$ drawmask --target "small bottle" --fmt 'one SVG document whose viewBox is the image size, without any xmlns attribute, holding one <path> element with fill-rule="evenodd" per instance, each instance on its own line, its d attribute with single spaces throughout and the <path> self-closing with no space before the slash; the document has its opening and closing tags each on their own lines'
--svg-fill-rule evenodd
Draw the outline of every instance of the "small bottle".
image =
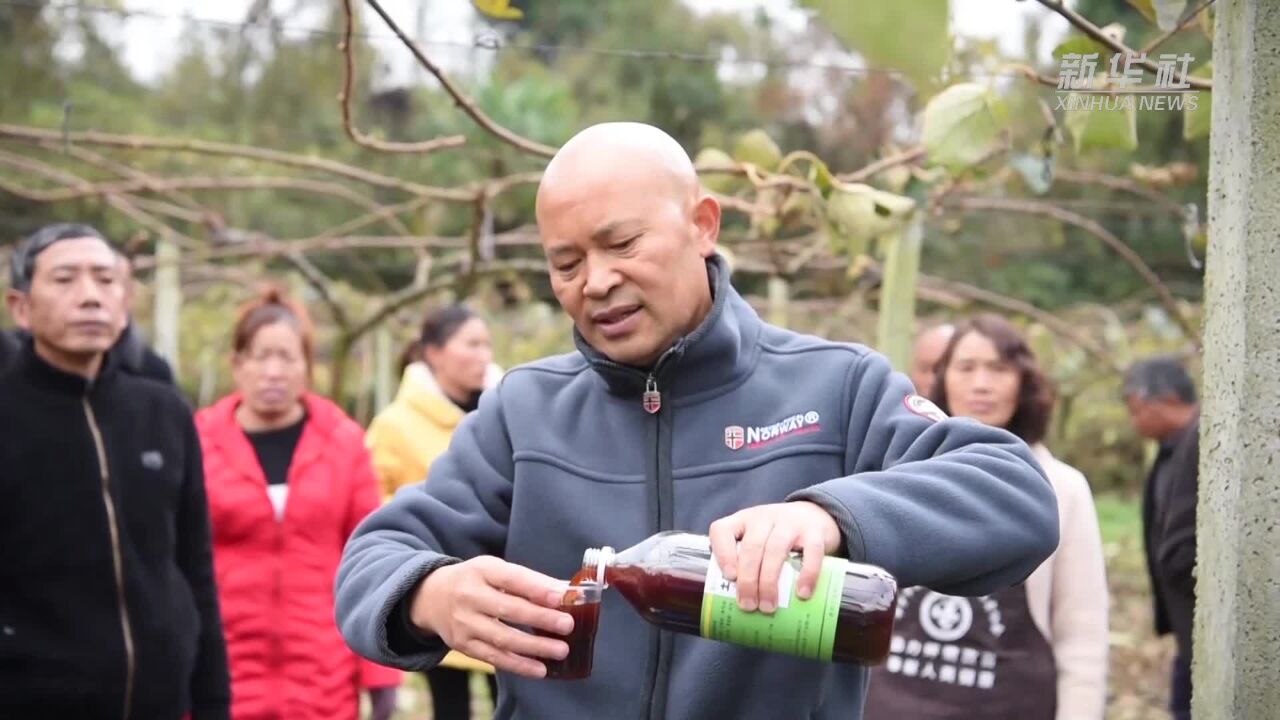
<svg viewBox="0 0 1280 720">
<path fill-rule="evenodd" d="M 645 620 L 666 630 L 822 661 L 871 665 L 882 663 L 888 655 L 897 598 L 896 579 L 882 568 L 825 556 L 818 581 L 809 600 L 801 600 L 795 593 L 802 558 L 796 553 L 784 565 L 779 581 L 779 601 L 773 614 L 742 611 L 737 604 L 736 583 L 725 579 L 711 553 L 709 537 L 679 532 L 663 532 L 619 553 L 608 547 L 586 549 L 580 576 L 597 578 L 605 587 L 614 586 Z"/>
</svg>

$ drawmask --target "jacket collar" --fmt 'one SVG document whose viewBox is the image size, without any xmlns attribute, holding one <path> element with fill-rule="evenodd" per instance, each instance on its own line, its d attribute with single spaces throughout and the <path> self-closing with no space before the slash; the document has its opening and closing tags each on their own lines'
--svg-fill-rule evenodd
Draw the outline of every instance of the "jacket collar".
<svg viewBox="0 0 1280 720">
<path fill-rule="evenodd" d="M 131 319 L 112 349 L 112 353 L 118 354 L 122 367 L 132 372 L 138 372 L 143 366 L 145 346 Z"/>
<path fill-rule="evenodd" d="M 33 337 L 28 333 L 23 333 L 19 353 L 14 364 L 17 372 L 33 386 L 49 391 L 70 396 L 83 396 L 89 394 L 93 389 L 112 382 L 118 370 L 118 362 L 110 352 L 105 353 L 102 364 L 97 375 L 92 379 L 58 369 L 40 357 L 35 350 Z"/>
<path fill-rule="evenodd" d="M 758 353 L 757 340 L 763 324 L 756 313 L 729 283 L 729 268 L 723 257 L 717 254 L 707 260 L 707 270 L 713 296 L 713 307 L 697 328 L 687 335 L 679 337 L 650 369 L 642 369 L 615 362 L 591 346 L 575 326 L 573 338 L 578 349 L 590 365 L 606 382 L 611 392 L 624 395 L 639 395 L 651 379 L 663 395 L 675 394 L 684 397 L 699 394 L 737 381 L 750 372 Z"/>
<path fill-rule="evenodd" d="M 406 367 L 396 399 L 405 404 L 434 424 L 446 429 L 453 429 L 463 417 L 463 411 L 444 395 L 428 366 L 421 362 L 414 362 Z"/>
<path fill-rule="evenodd" d="M 1184 444 L 1189 438 L 1199 433 L 1200 417 L 1198 410 L 1188 424 L 1158 443 L 1162 454 L 1172 453 L 1176 449 Z"/>
<path fill-rule="evenodd" d="M 431 370 L 425 363 L 418 361 L 406 365 L 396 397 L 396 402 L 403 403 L 433 423 L 445 429 L 451 429 L 459 423 L 465 414 L 457 404 L 447 397 L 440 387 Z M 495 364 L 489 364 L 484 381 L 484 389 L 489 389 L 497 385 L 502 375 L 502 370 Z"/>
</svg>

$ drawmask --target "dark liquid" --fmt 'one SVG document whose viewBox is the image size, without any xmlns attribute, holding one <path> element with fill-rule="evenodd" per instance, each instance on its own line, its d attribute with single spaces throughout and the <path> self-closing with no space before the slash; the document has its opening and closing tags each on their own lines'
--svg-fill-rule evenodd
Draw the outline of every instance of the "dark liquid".
<svg viewBox="0 0 1280 720">
<path fill-rule="evenodd" d="M 566 636 L 534 628 L 535 634 L 564 640 L 569 645 L 569 653 L 563 660 L 543 659 L 547 669 L 547 678 L 558 679 L 584 679 L 591 675 L 593 662 L 594 644 L 599 619 L 600 603 L 591 603 L 560 608 L 574 618 L 574 629 Z"/>
<path fill-rule="evenodd" d="M 606 583 L 619 591 L 646 620 L 664 629 L 700 636 L 702 600 L 708 563 L 714 561 L 705 550 L 681 547 L 676 549 L 653 566 L 631 565 L 610 566 L 606 570 Z M 873 665 L 883 662 L 888 655 L 896 605 L 896 583 L 888 576 L 852 568 L 845 577 L 832 654 L 832 661 Z"/>
<path fill-rule="evenodd" d="M 592 670 L 594 650 L 594 642 L 598 627 L 600 607 L 599 602 L 578 605 L 564 604 L 560 609 L 574 618 L 574 629 L 566 636 L 534 628 L 534 634 L 563 640 L 569 645 L 569 652 L 563 660 L 544 659 L 547 670 L 546 678 L 559 679 L 584 679 L 590 676 Z M 577 585 L 588 580 L 594 580 L 595 573 L 581 570 L 571 580 L 571 585 Z"/>
</svg>

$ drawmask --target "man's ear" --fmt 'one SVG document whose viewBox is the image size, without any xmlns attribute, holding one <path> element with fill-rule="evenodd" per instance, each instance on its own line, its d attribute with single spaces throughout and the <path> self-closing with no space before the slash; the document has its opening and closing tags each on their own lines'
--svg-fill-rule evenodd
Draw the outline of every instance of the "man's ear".
<svg viewBox="0 0 1280 720">
<path fill-rule="evenodd" d="M 700 197 L 693 210 L 693 221 L 695 229 L 695 241 L 699 254 L 704 258 L 709 257 L 714 253 L 721 225 L 721 206 L 717 199 L 708 193 Z"/>
<path fill-rule="evenodd" d="M 28 305 L 29 301 L 26 294 L 13 289 L 7 289 L 5 299 L 8 310 L 16 325 L 24 330 L 30 331 L 29 320 L 29 309 Z"/>
</svg>

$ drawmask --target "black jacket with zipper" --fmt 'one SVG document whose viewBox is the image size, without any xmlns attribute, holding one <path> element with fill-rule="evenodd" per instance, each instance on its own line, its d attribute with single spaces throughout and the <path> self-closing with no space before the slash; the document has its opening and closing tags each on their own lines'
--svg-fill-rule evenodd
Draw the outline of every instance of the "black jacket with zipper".
<svg viewBox="0 0 1280 720">
<path fill-rule="evenodd" d="M 27 338 L 16 361 L 0 375 L 0 599 L 0 717 L 127 718 L 141 720 L 177 720 L 189 712 L 194 720 L 228 717 L 230 695 L 228 669 L 215 587 L 208 513 L 199 445 L 189 410 L 171 387 L 120 372 L 117 360 L 110 357 L 94 382 L 57 370 L 38 357 Z"/>
</svg>

